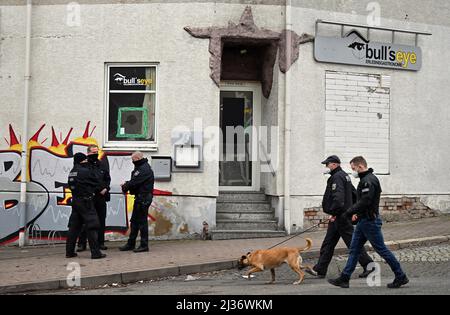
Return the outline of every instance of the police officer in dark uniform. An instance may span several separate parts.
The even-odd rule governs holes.
[[[322,162],[327,168],[327,174],[331,175],[327,182],[326,190],[323,199],[322,206],[324,212],[332,216],[328,225],[327,233],[321,247],[319,260],[313,269],[319,278],[325,278],[328,268],[333,256],[335,248],[341,237],[349,248],[350,246],[354,229],[350,219],[344,215],[345,211],[349,209],[353,204],[353,194],[354,188],[349,176],[341,167],[341,162],[338,156],[332,155]],[[360,275],[360,278],[366,278],[373,270],[372,268],[368,269],[368,265],[373,261],[364,249],[362,251],[359,260],[365,271]]]
[[[87,150],[88,155],[87,156],[90,167],[99,179],[99,186],[97,187],[94,199],[94,205],[99,219],[100,225],[98,233],[98,241],[101,250],[107,250],[105,243],[106,215],[107,217],[107,204],[110,200],[110,186],[111,180],[108,159],[106,158],[99,160],[99,149],[97,145],[90,145]],[[87,246],[87,236],[86,229],[83,229],[78,242],[78,252],[85,251]]]
[[[133,250],[136,253],[149,252],[148,237],[148,218],[149,208],[152,204],[154,184],[154,174],[147,160],[141,152],[135,152],[132,156],[132,160],[135,167],[131,175],[131,180],[121,185],[123,193],[131,192],[129,193],[135,196],[135,200],[133,210],[131,221],[131,229],[129,239],[126,245],[120,248],[121,251],[129,251]],[[139,248],[135,249],[137,236],[140,231],[141,242]]]
[[[69,229],[66,247],[66,258],[72,258],[78,256],[75,252],[76,241],[84,224],[87,230],[87,235],[91,252],[91,259],[101,259],[107,256],[102,254],[99,248],[98,239],[99,220],[94,207],[93,199],[95,195],[95,191],[99,184],[97,176],[90,170],[86,155],[77,152],[74,157],[74,167],[71,171],[68,180],[68,184],[72,194],[72,213],[68,224]]]
[[[366,160],[362,156],[354,158],[350,163],[353,171],[353,176],[361,179],[357,191],[357,203],[347,210],[344,215],[352,218],[352,221],[358,221],[354,234],[350,249],[350,254],[345,268],[339,278],[328,281],[333,285],[345,288],[349,288],[349,281],[357,263],[357,260],[366,242],[369,241],[372,246],[379,255],[388,263],[395,275],[395,279],[392,283],[388,284],[388,288],[398,288],[409,283],[407,276],[403,271],[398,261],[391,251],[386,247],[381,229],[382,223],[379,212],[380,195],[382,191],[380,183],[378,179],[373,173],[374,169],[368,169]]]

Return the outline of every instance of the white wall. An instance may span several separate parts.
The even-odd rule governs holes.
[[[447,172],[442,170],[450,153],[450,110],[448,105],[450,97],[450,69],[443,64],[450,56],[450,46],[449,27],[441,25],[431,25],[408,23],[396,20],[383,20],[381,25],[397,28],[404,28],[434,33],[432,37],[421,37],[419,43],[423,50],[423,68],[420,72],[396,71],[383,69],[318,63],[313,59],[313,44],[301,45],[300,60],[294,67],[293,79],[296,93],[293,97],[294,110],[292,114],[293,126],[293,143],[291,153],[295,158],[292,166],[292,194],[299,197],[294,199],[292,210],[293,223],[299,224],[303,219],[303,208],[311,205],[310,201],[305,203],[301,196],[316,196],[316,206],[320,206],[320,197],[325,189],[326,177],[320,175],[323,167],[320,163],[325,157],[325,74],[326,70],[372,74],[391,75],[390,175],[380,177],[381,182],[385,195],[436,195],[434,199],[448,200],[440,203],[440,211],[450,211],[448,196],[450,192],[450,183]],[[300,8],[294,8],[295,21],[294,28],[297,33],[305,32],[314,33],[314,21],[318,19],[350,22],[366,24],[366,16]],[[339,34],[340,30],[335,34],[325,27],[321,34],[330,36]],[[414,43],[413,39],[397,36],[399,42]]]
[[[172,154],[171,141],[171,129],[177,125],[185,125],[192,128],[194,119],[201,116],[205,126],[218,124],[218,90],[209,77],[209,63],[208,40],[196,40],[183,30],[184,26],[214,23],[211,5],[205,4],[201,10],[190,10],[191,6],[179,4],[166,5],[161,3],[152,5],[81,5],[81,27],[70,27],[66,25],[66,6],[55,5],[45,6],[35,6],[33,18],[31,103],[30,108],[30,134],[34,133],[42,123],[48,123],[41,139],[51,136],[50,126],[65,134],[71,126],[75,128],[74,136],[80,137],[88,120],[98,127],[93,135],[102,144],[104,123],[104,62],[160,62],[159,75],[159,106],[160,114],[157,120],[159,128],[159,156]],[[5,38],[1,43],[0,96],[1,101],[0,136],[8,136],[7,126],[11,122],[20,133],[21,128],[24,55],[24,6],[1,6],[1,36]],[[159,183],[157,188],[169,190],[177,194],[188,195],[213,196],[217,194],[217,166],[213,163],[206,163],[204,174],[174,174],[172,183]]]
[[[390,145],[390,76],[371,75],[365,74],[361,75],[350,72],[338,72],[326,71],[326,95],[325,152],[326,156],[338,155],[345,165],[348,171],[348,161],[359,155],[363,155],[371,162],[371,166],[376,169],[379,174],[390,174],[390,157],[389,153]]]

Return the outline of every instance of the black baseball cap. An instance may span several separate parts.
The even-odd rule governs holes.
[[[79,164],[83,161],[87,159],[87,156],[85,154],[81,153],[76,153],[74,156],[74,165]]]
[[[330,163],[336,163],[341,164],[341,161],[338,156],[334,155],[333,155],[329,157],[324,161],[323,160],[322,164],[326,165]]]

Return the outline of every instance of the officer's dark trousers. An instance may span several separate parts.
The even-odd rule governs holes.
[[[75,252],[76,242],[81,232],[83,225],[86,225],[87,237],[91,251],[93,256],[100,254],[98,239],[98,230],[100,225],[97,214],[95,210],[92,198],[78,198],[74,197],[72,201],[72,213],[69,222],[69,228],[68,237],[66,245],[66,254],[72,254]]]
[[[107,204],[104,196],[96,196],[94,199],[94,206],[99,219],[100,227],[98,231],[98,242],[100,246],[103,246],[105,242],[106,217],[107,215]],[[86,247],[87,243],[87,232],[84,226],[80,235],[78,242],[78,247]]]
[[[136,240],[139,232],[140,233],[141,241],[140,247],[144,248],[148,248],[148,237],[149,239],[148,230],[148,218],[149,208],[152,202],[152,198],[151,194],[146,196],[136,196],[131,220],[131,229],[129,238],[128,243],[129,246],[134,248],[136,245]]]
[[[349,219],[343,216],[336,217],[336,221],[329,223],[327,233],[323,242],[320,252],[320,257],[318,262],[314,269],[319,275],[326,275],[330,263],[333,257],[335,248],[341,237],[349,249],[352,241],[354,229]],[[365,268],[373,261],[363,248],[359,257],[359,263]]]

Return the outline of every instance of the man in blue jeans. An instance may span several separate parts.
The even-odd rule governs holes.
[[[355,230],[350,248],[349,258],[345,267],[340,277],[333,280],[328,280],[330,284],[343,288],[349,288],[349,283],[351,276],[355,270],[361,252],[368,240],[377,253],[388,263],[395,275],[395,279],[392,283],[388,284],[388,288],[398,288],[409,283],[409,280],[403,271],[398,261],[389,249],[386,247],[381,229],[382,225],[382,221],[379,215],[379,207],[380,197],[382,190],[378,179],[373,173],[373,169],[368,169],[366,160],[362,157],[356,157],[350,163],[353,172],[353,176],[361,179],[357,191],[357,203],[345,212],[347,216],[352,217],[352,222],[359,221]]]

